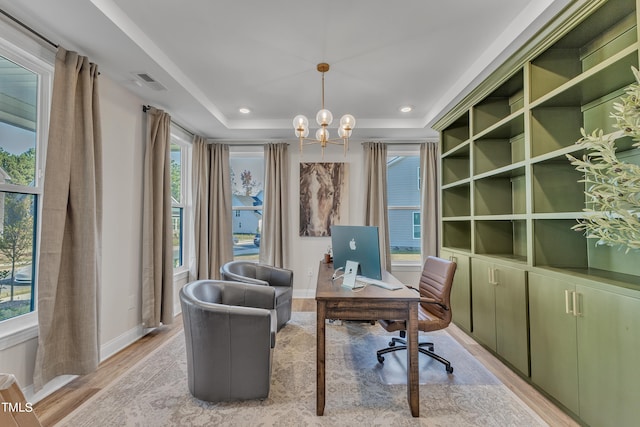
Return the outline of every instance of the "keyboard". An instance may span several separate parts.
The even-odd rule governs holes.
[[[402,289],[402,285],[388,283],[383,281],[370,278],[362,276],[356,276],[356,285],[360,284],[362,287],[366,284],[374,285],[375,286],[390,290],[397,290]]]

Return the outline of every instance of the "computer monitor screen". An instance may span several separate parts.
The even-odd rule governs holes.
[[[381,280],[381,269],[379,243],[378,227],[372,226],[351,226],[333,225],[331,228],[331,233],[334,268],[345,267],[346,261],[357,261],[359,264],[359,270],[358,274],[369,278]]]

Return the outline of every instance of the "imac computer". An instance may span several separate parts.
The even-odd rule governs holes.
[[[382,280],[379,244],[378,227],[372,226],[351,226],[333,225],[331,228],[331,234],[334,268],[344,268],[347,261],[355,261],[359,263],[358,274],[368,278]]]

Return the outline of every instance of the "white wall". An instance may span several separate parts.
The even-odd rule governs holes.
[[[293,143],[289,147],[291,182],[290,191],[291,195],[290,212],[291,225],[290,232],[291,263],[290,267],[294,272],[294,298],[315,298],[315,293],[319,262],[323,259],[323,255],[331,244],[331,237],[299,237],[299,164],[303,162],[348,162],[349,183],[348,196],[348,225],[363,225],[364,215],[363,203],[364,199],[364,162],[362,144],[358,143],[351,143],[346,158],[341,147],[328,146],[323,160],[319,146],[305,146],[302,157],[297,144]],[[419,276],[420,266],[403,267],[393,267],[392,272],[402,283],[417,283]],[[393,149],[403,151],[402,146]],[[410,149],[415,150],[415,146]]]
[[[141,267],[142,174],[144,138],[144,119],[141,100],[103,75],[99,82],[103,143],[103,210],[102,281],[100,308],[100,339],[102,360],[138,339],[143,333],[141,326],[140,289]],[[38,338],[32,338],[0,351],[0,371],[13,373],[17,378],[28,400],[34,403],[73,377],[62,377],[47,385],[43,391],[34,396],[31,386]]]
[[[145,127],[146,121],[142,109],[143,101],[106,77],[100,76],[100,95],[103,142],[103,244],[102,253],[101,330],[102,358],[111,355],[141,336],[141,302],[140,287],[141,275],[142,201]]]

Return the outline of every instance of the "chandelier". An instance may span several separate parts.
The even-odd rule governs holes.
[[[343,145],[345,157],[348,149],[348,141],[355,126],[355,119],[351,114],[346,114],[341,117],[338,129],[338,138],[334,139],[330,138],[328,127],[332,123],[333,119],[332,113],[324,107],[324,75],[330,68],[329,64],[325,63],[321,63],[317,65],[317,70],[322,73],[322,108],[318,112],[316,116],[316,121],[320,127],[316,132],[315,139],[307,138],[309,134],[309,121],[305,115],[297,115],[293,120],[293,125],[296,137],[300,139],[300,151],[302,155],[303,145],[315,144],[319,143],[322,148],[322,155],[324,158],[324,150],[327,144]]]

